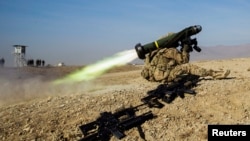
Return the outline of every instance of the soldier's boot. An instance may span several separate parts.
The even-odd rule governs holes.
[[[213,71],[212,74],[213,79],[223,79],[227,77],[230,73],[230,70],[225,70],[227,71]]]

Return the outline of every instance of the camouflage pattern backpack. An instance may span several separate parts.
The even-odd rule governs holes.
[[[162,49],[156,50],[147,54],[144,63],[144,67],[141,73],[142,77],[150,81],[161,81],[167,77],[169,73],[168,69],[172,67],[169,66],[169,64],[171,61],[171,60],[167,58],[162,55],[167,49],[168,48],[164,48]]]
[[[153,73],[151,66],[151,62],[153,58],[157,53],[157,50],[154,51],[147,54],[146,53],[146,57],[144,61],[144,66],[141,73],[141,76],[147,80],[152,81],[154,80]]]

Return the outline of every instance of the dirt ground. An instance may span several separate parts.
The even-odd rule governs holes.
[[[119,67],[111,70],[97,79],[92,81],[65,85],[53,85],[51,81],[67,74],[80,68],[79,66],[63,67],[51,67],[39,68],[27,67],[19,69],[9,68],[0,68],[0,140],[7,141],[41,141],[45,140],[56,141],[67,140],[72,141],[81,139],[83,135],[79,129],[79,126],[95,120],[99,116],[100,112],[108,111],[113,112],[122,107],[136,106],[142,104],[141,99],[146,96],[148,91],[156,88],[160,84],[146,81],[140,75],[142,66],[134,65],[126,65],[128,66]],[[160,109],[154,108],[145,108],[137,113],[140,114],[150,110],[158,117],[147,121],[141,125],[145,140],[150,141],[177,141],[181,140],[190,141],[198,141],[207,140],[207,128],[209,124],[250,124],[250,58],[235,58],[237,59],[217,60],[190,62],[206,69],[230,69],[231,73],[228,79],[218,80],[206,79],[199,81],[197,87],[193,88],[197,92],[196,96],[185,94],[185,98],[177,97],[172,103],[168,104],[164,103],[164,107]],[[136,127],[125,132],[126,136],[121,140],[128,141],[140,141],[144,140],[140,135]],[[114,137],[110,137],[112,141],[119,140]]]

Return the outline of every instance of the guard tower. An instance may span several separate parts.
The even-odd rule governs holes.
[[[13,45],[14,49],[15,47],[14,51],[14,55],[15,59],[14,57],[15,61],[14,59],[15,63],[15,66],[18,67],[22,67],[27,65],[25,57],[26,49],[27,46],[21,45]]]

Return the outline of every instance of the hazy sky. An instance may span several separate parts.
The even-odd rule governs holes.
[[[26,56],[27,59],[31,58],[34,59],[40,58],[53,65],[61,61],[69,65],[79,65],[92,63],[117,52],[134,48],[135,44],[139,42],[143,44],[154,41],[161,36],[170,32],[177,32],[191,25],[201,25],[204,30],[195,36],[198,40],[200,46],[233,45],[245,44],[250,43],[250,1],[246,0],[155,0],[0,0],[0,56],[5,58],[7,65],[13,65],[13,55],[10,53],[14,51],[12,45],[19,44],[28,46]]]

